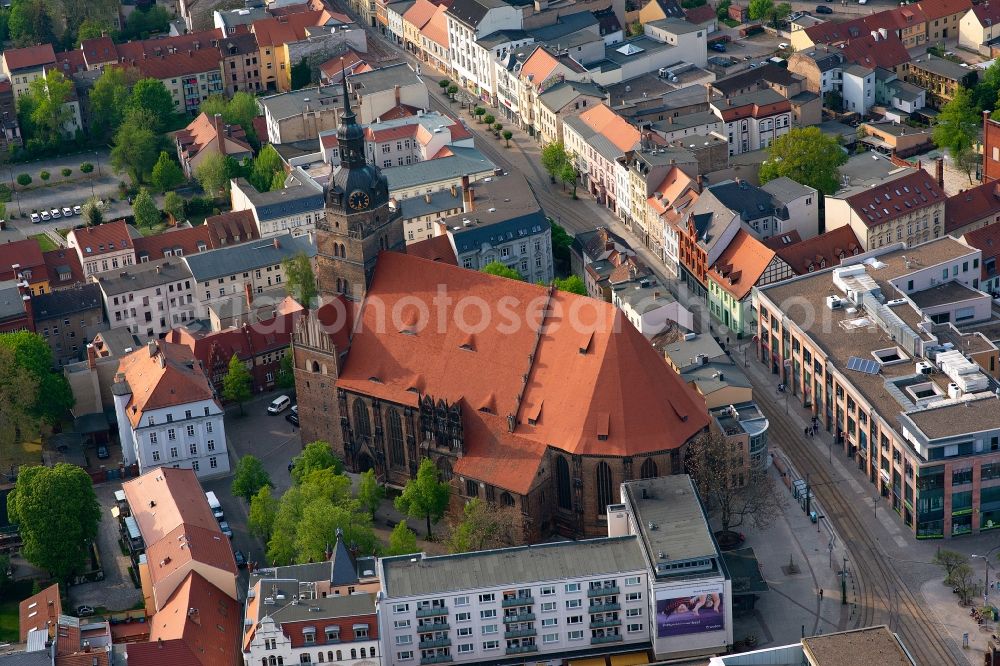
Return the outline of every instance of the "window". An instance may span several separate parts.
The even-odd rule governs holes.
[[[361,626],[360,625],[355,627],[354,632],[355,640],[368,638],[369,634],[369,629],[367,625]]]
[[[306,644],[311,644],[315,643],[315,628],[307,628],[303,630],[303,639]]]
[[[552,601],[553,602],[543,602],[541,605],[541,612],[554,612],[557,606],[556,602]]]
[[[549,633],[547,634],[543,634],[542,642],[548,644],[558,642],[559,638],[559,633]]]
[[[325,630],[325,637],[327,642],[334,642],[339,641],[339,627],[327,627]]]
[[[397,658],[400,660],[409,660],[413,659],[413,652],[409,650],[401,651],[397,652]]]
[[[187,435],[189,437],[193,437],[195,434],[195,429],[193,425],[188,425],[186,429]]]
[[[496,609],[487,609],[480,612],[481,619],[489,619],[497,617],[497,613]]]
[[[625,578],[625,586],[634,586],[640,584],[641,580],[639,576],[634,576]]]
[[[630,592],[626,594],[626,601],[628,602],[641,600],[642,596],[642,592]]]
[[[571,599],[566,601],[566,609],[574,609],[582,607],[582,601],[579,599]]]
[[[580,583],[570,583],[565,585],[565,593],[571,593],[578,592],[582,589]]]
[[[160,454],[158,450],[153,450],[152,453],[152,459],[155,463],[156,462],[160,460]]]
[[[627,626],[627,632],[632,633],[639,632],[643,631],[643,623],[629,623]]]
[[[545,586],[547,587],[542,587],[540,592],[542,596],[549,596],[555,594],[555,586]]]
[[[576,630],[570,631],[567,635],[569,640],[573,641],[577,640],[581,640],[583,637],[583,630]]]
[[[469,596],[460,596],[455,598],[454,603],[455,606],[464,606],[469,605]]]
[[[390,408],[387,414],[389,449],[389,458],[390,466],[397,468],[402,468],[405,464],[405,459],[402,426],[401,418],[399,412],[396,408]]]
[[[458,653],[470,653],[474,651],[474,643],[467,643],[463,644],[458,644]]]
[[[471,613],[467,612],[457,613],[455,617],[456,622],[466,622],[471,621]]]
[[[542,620],[542,626],[547,627],[558,626],[558,618],[546,618]]]
[[[398,630],[401,629],[406,629],[410,627],[410,619],[404,620],[398,620],[394,621],[394,628]]]
[[[207,443],[207,447],[210,452],[215,450],[215,444],[214,440],[208,440]]]
[[[189,446],[189,450],[191,455],[197,455],[197,444],[192,442]]]
[[[499,642],[496,640],[492,640],[488,641],[484,641],[482,645],[484,650],[494,650],[499,649]]]
[[[495,601],[495,595],[492,593],[485,594],[480,594],[478,599],[480,603],[489,603]]]
[[[157,433],[153,432],[149,434],[149,438],[150,444],[157,444]]]
[[[556,458],[557,494],[557,502],[560,509],[572,510],[572,491],[570,479],[569,465],[565,457],[561,455]]]
[[[483,625],[481,631],[482,635],[489,635],[498,633],[498,624],[489,624],[487,625]]]
[[[210,468],[214,469],[217,468],[218,463],[217,462],[217,458],[212,456],[209,460],[210,464]]]
[[[393,607],[393,613],[396,614],[405,613],[409,611],[409,604],[395,604]]]
[[[172,458],[177,458],[178,456],[178,450],[175,446],[170,448],[170,453]]]
[[[596,471],[597,491],[597,513],[601,516],[606,515],[607,505],[614,503],[612,492],[612,475],[610,467],[606,462],[602,461],[598,464]]]
[[[168,440],[171,441],[175,441],[176,439],[175,429],[168,429],[167,433],[168,435]],[[169,414],[168,416],[168,422],[169,420]]]
[[[459,627],[456,634],[460,637],[466,637],[471,636],[473,632],[472,627]]]

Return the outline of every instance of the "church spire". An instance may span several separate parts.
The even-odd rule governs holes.
[[[338,132],[338,138],[341,162],[341,167],[350,169],[365,167],[364,150],[364,132],[362,128],[357,122],[356,115],[351,107],[345,68],[342,63],[342,83],[344,99],[344,108],[341,118],[341,123]]]
[[[344,108],[343,121],[352,121],[356,118],[354,114],[350,104],[348,86],[346,76],[346,72],[344,63],[342,58],[342,81],[344,100]],[[350,122],[346,122],[343,124],[353,124]]]

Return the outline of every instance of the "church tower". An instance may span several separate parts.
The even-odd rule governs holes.
[[[343,78],[344,109],[338,134],[340,165],[331,176],[326,190],[326,212],[317,225],[316,277],[321,297],[328,298],[341,293],[354,300],[363,300],[371,281],[378,253],[384,250],[405,251],[402,220],[397,211],[390,211],[387,180],[377,166],[366,163],[364,147],[364,130],[357,122],[350,103],[346,73]]]

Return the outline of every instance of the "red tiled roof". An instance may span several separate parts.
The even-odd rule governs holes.
[[[989,270],[987,266],[987,260],[994,259],[994,264],[997,257],[1000,256],[1000,223],[994,222],[974,231],[968,232],[963,237],[966,242],[971,246],[982,251],[981,272],[984,280],[990,277]],[[994,271],[998,268],[994,265]]]
[[[21,270],[30,270],[32,274],[29,283],[34,283],[48,279],[48,273],[40,247],[36,239],[30,238],[27,239],[0,244],[0,281],[15,279],[15,274],[12,265],[18,264]]]
[[[415,257],[389,252],[381,254],[368,298],[381,298],[389,310],[405,296],[430,304],[443,285],[453,303],[470,296],[486,304],[488,324],[475,334],[461,331],[449,314],[442,330],[435,325],[419,327],[419,315],[404,307],[400,312],[403,331],[392,326],[376,335],[378,312],[365,305],[337,387],[415,407],[420,394],[452,402],[461,400],[468,408],[470,428],[487,428],[489,437],[478,442],[467,440],[471,451],[490,446],[493,456],[509,449],[531,460],[535,445],[552,446],[574,454],[623,456],[675,449],[708,424],[704,406],[616,307],[601,301],[489,275]],[[525,482],[513,465],[497,468],[495,485],[515,489]],[[497,302],[509,304],[521,326],[501,328]],[[551,312],[539,337],[532,326],[544,308]],[[516,420],[515,430],[508,434],[507,415]],[[479,479],[471,467],[467,473]]]
[[[87,67],[83,52],[79,50],[73,50],[71,51],[63,52],[56,54],[57,65],[64,75],[68,77],[74,73],[86,71]]]
[[[137,68],[143,76],[161,80],[181,76],[216,71],[220,68],[221,55],[217,48],[207,45],[197,49],[180,50],[173,54],[166,54],[158,56],[148,56],[143,59],[135,59],[123,60],[123,64]]]
[[[877,226],[914,211],[946,200],[944,194],[930,175],[923,171],[918,171],[912,174],[866,190],[846,198],[846,201],[858,216],[860,220],[868,226]]]
[[[331,14],[325,10],[311,10],[254,21],[250,29],[256,36],[259,45],[275,47],[292,42],[300,41],[306,38],[306,28],[323,25],[333,18]]]
[[[603,103],[590,108],[579,115],[580,120],[586,123],[591,129],[600,134],[623,152],[635,149],[641,138],[638,130]]]
[[[410,255],[433,261],[438,261],[457,266],[457,258],[450,241],[446,235],[442,235],[429,238],[410,244],[406,246],[406,253]]]
[[[340,76],[343,70],[351,74],[358,65],[364,64],[365,60],[358,52],[351,48],[347,48],[345,52],[321,64],[319,68],[322,74],[333,82],[340,83]]]
[[[974,8],[973,4],[971,0],[923,0],[915,4],[923,13],[928,21],[939,19],[955,14],[964,14],[970,9]]]
[[[79,255],[85,258],[96,257],[106,253],[119,252],[126,249],[134,249],[134,244],[125,221],[121,219],[96,226],[89,226],[72,230],[69,236],[74,239],[79,249]]]
[[[793,229],[778,236],[774,236],[764,240],[763,243],[768,247],[777,251],[782,248],[802,241],[801,237],[798,231]]]
[[[40,45],[22,48],[8,49],[3,52],[3,57],[6,63],[6,66],[9,71],[32,68],[36,68],[56,63],[56,57],[53,48],[51,44]]]
[[[691,23],[698,25],[714,20],[716,17],[716,10],[712,5],[706,4],[693,8],[684,10],[686,20]]]
[[[1000,3],[995,2],[993,3],[981,3],[972,7],[972,11],[978,20],[981,26],[992,25],[1000,22]]]
[[[996,215],[1000,215],[1000,185],[996,182],[988,182],[948,197],[945,203],[945,234],[951,234],[965,226]]]
[[[179,526],[189,525],[207,530],[218,529],[218,525],[207,502],[199,480],[194,470],[183,468],[160,467],[122,484],[122,488],[145,541],[149,545],[160,541]]]
[[[403,15],[403,21],[409,23],[419,30],[423,28],[435,13],[437,5],[429,0],[417,0]]]
[[[149,261],[165,258],[165,250],[171,250],[174,256],[178,255],[178,248],[184,256],[194,254],[204,250],[211,249],[211,236],[209,227],[205,225],[172,230],[151,236],[133,239],[138,261],[142,261],[143,257],[148,257]]]
[[[354,637],[354,624],[368,624],[368,640],[378,640],[378,620],[375,611],[375,594],[367,594],[371,602],[371,613],[324,618],[308,619],[293,621],[288,621],[281,623],[282,632],[288,637],[293,649],[302,648],[307,646],[303,629],[308,626],[316,627],[316,636],[324,636],[328,627],[339,629],[339,634],[344,637]],[[362,659],[361,664],[365,663]]]
[[[775,252],[756,239],[741,227],[731,242],[708,272],[709,276],[739,302],[748,295],[755,284],[760,280],[768,266],[776,256]]]
[[[864,251],[864,249],[850,226],[846,225],[801,242],[779,246],[772,246],[776,252],[792,269],[798,276],[812,271],[835,266],[841,263],[842,258],[852,256]]]
[[[111,62],[117,62],[119,58],[118,50],[111,37],[105,35],[101,37],[84,40],[81,43],[80,50],[89,66],[94,66],[102,63]]]
[[[259,232],[251,210],[231,211],[210,217],[206,219],[206,224],[209,228],[212,249],[237,244],[259,239]]]
[[[76,284],[83,283],[85,279],[79,258],[73,249],[60,248],[60,249],[43,252],[43,256],[50,282],[50,287],[54,288],[67,287]]]
[[[445,13],[449,7],[440,4],[430,19],[421,30],[422,35],[447,49],[449,44],[447,24],[447,19]]]
[[[728,122],[750,117],[757,118],[761,118],[791,111],[791,103],[786,99],[775,102],[764,104],[750,103],[732,107],[727,107],[721,106],[721,103],[717,104],[723,121]]]
[[[382,122],[408,117],[416,116],[421,110],[410,105],[402,104],[398,104],[380,115],[379,118]]]
[[[118,371],[124,375],[131,392],[131,397],[126,407],[127,416],[134,427],[139,423],[145,411],[163,408],[197,401],[214,399],[213,392],[203,370],[187,347],[162,341],[154,341],[120,359]]]
[[[200,113],[190,124],[175,134],[176,140],[186,155],[193,156],[206,148],[214,144],[216,152],[226,155],[232,155],[252,152],[252,148],[247,141],[245,132],[241,126],[225,124],[220,117],[210,117],[205,113]]]
[[[58,616],[62,613],[61,600],[58,584],[53,584],[40,592],[20,602],[19,607],[19,618],[20,642],[26,642],[29,629],[43,629],[50,628],[50,636],[53,635],[55,625],[58,620]]]

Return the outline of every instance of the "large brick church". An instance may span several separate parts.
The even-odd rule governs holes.
[[[685,444],[709,425],[705,405],[615,307],[604,302],[405,254],[402,221],[389,206],[388,184],[378,168],[364,161],[363,133],[348,102],[338,134],[342,162],[326,188],[326,218],[317,225],[316,275],[324,305],[300,320],[293,337],[296,386],[303,441],[327,440],[353,471],[372,469],[388,484],[402,485],[415,474],[421,458],[430,456],[459,499],[475,497],[518,508],[524,517],[524,541],[534,541],[556,533],[579,538],[606,534],[605,506],[616,502],[621,481],[681,472]]]

